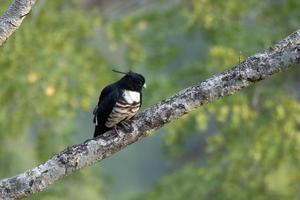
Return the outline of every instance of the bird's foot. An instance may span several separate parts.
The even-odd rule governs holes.
[[[126,131],[127,130],[130,130],[131,128],[131,124],[127,121],[124,121],[120,122],[120,125],[124,127]]]
[[[116,134],[119,135],[119,130],[118,132],[117,126],[114,126],[113,130],[114,129]]]
[[[119,126],[125,129],[125,131],[130,131],[132,128],[129,122],[125,121],[122,122],[121,123],[120,121]],[[120,131],[118,129],[118,125],[115,125],[113,128],[115,132],[118,136],[120,135]]]

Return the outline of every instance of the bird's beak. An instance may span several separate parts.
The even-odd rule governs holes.
[[[144,83],[143,88],[146,88],[146,83]]]

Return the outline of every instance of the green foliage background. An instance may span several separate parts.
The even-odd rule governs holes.
[[[169,96],[186,87],[229,68],[245,58],[264,49],[296,30],[300,28],[300,0],[259,1],[255,0],[240,1],[234,0],[223,1],[201,0],[180,1],[176,5],[166,1],[154,1],[161,6],[139,12],[130,12],[110,19],[99,12],[96,6],[92,9],[84,6],[82,1],[40,0],[20,28],[0,50],[0,177],[3,178],[15,175],[44,161],[67,146],[80,142],[92,136],[91,111],[102,87],[120,77],[110,71],[114,68],[125,70],[131,69],[146,75],[148,88],[145,93],[144,108]],[[41,193],[28,198],[49,200],[70,199],[172,199],[273,199],[300,199],[300,92],[300,74],[299,65],[288,71],[257,84],[233,96],[224,98],[204,107],[169,125],[161,130],[165,160],[174,164],[154,185],[144,189],[135,188],[129,196],[111,196],[119,191],[110,189],[114,184],[102,170],[100,165],[90,167],[62,180]],[[0,6],[2,14],[11,1],[3,0]],[[147,157],[148,153],[139,146],[141,157]],[[143,178],[146,182],[151,174],[145,173]],[[120,166],[117,170],[122,171],[122,161],[116,161]],[[127,162],[134,162],[129,155]],[[132,180],[126,180],[130,186]]]

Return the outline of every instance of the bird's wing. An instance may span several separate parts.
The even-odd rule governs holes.
[[[140,92],[140,108],[142,106],[143,96],[142,92]]]
[[[103,89],[99,98],[99,100],[98,104],[95,108],[93,112],[94,116],[94,123],[97,125],[101,123],[101,124],[105,124],[106,121],[108,117],[117,101],[119,97],[120,93],[117,88],[117,87],[113,85],[109,85]]]
[[[101,93],[99,97],[98,103],[95,107],[93,111],[93,114],[96,115],[98,111],[99,107],[99,106],[102,102],[104,97],[108,95],[109,95],[109,93],[113,92],[113,88],[112,85],[110,85],[106,87],[101,91]],[[94,124],[95,122],[95,117],[94,119]]]

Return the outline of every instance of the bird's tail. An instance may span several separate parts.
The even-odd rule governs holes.
[[[109,130],[110,129],[104,126],[96,125],[95,128],[94,134],[94,138],[98,136],[103,134]]]

